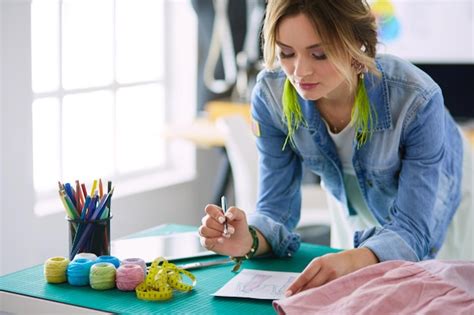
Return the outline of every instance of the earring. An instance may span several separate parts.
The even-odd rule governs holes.
[[[359,76],[362,78],[363,78],[364,74],[368,72],[368,70],[367,66],[360,62],[354,58],[352,58],[351,65]]]

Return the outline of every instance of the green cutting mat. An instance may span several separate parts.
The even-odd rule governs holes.
[[[134,292],[125,292],[114,289],[103,291],[92,290],[89,286],[77,287],[66,284],[49,284],[44,280],[43,271],[43,264],[0,277],[0,290],[99,310],[104,311],[123,314],[141,314],[145,313],[162,314],[242,314],[273,314],[274,312],[271,301],[235,298],[214,297],[210,296],[231,279],[235,275],[231,271],[231,264],[192,270],[197,279],[197,286],[189,293],[176,292],[171,300],[158,302],[144,301],[137,299]],[[314,257],[338,250],[322,246],[302,244],[301,248],[293,257],[280,259],[270,258],[259,258],[244,262],[243,268],[280,271],[300,272]],[[177,225],[164,225],[132,235],[133,237],[156,235],[196,230],[196,227]],[[216,259],[214,257],[200,258],[202,260]]]

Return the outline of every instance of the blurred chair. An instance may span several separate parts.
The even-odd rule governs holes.
[[[225,146],[232,170],[232,174],[234,181],[235,201],[235,205],[249,213],[254,212],[257,201],[258,177],[258,155],[254,136],[247,121],[240,115],[231,115],[217,118],[216,125],[223,134],[225,138]],[[318,244],[330,246],[330,218],[327,206],[326,196],[319,185],[302,185],[302,209],[300,221],[296,231],[301,234],[302,241]]]
[[[248,213],[254,212],[257,199],[258,175],[258,158],[255,140],[248,123],[241,115],[228,115],[217,119],[216,125],[223,134],[225,139],[225,147],[230,164],[234,181],[234,187],[236,206],[244,210]]]

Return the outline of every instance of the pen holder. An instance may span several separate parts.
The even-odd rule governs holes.
[[[98,256],[110,255],[110,224],[112,216],[106,218],[97,220],[73,219],[66,217],[69,227],[68,240],[69,238],[69,257],[71,261],[77,253],[92,253]]]

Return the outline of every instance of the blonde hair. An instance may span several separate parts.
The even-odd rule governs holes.
[[[364,0],[269,0],[267,5],[266,14],[262,31],[264,64],[267,69],[273,69],[277,66],[276,47],[276,36],[280,22],[287,17],[302,13],[312,22],[322,41],[325,53],[328,59],[345,79],[352,90],[357,88],[356,103],[353,109],[351,122],[362,131],[363,136],[356,133],[356,140],[360,143],[365,143],[371,133],[369,129],[373,122],[370,106],[362,79],[357,80],[353,72],[358,70],[353,67],[354,62],[375,75],[380,76],[375,61],[377,38],[377,31],[375,18],[371,12],[368,3]],[[289,130],[288,140],[303,121],[299,104],[294,104],[295,97],[288,97],[294,94],[294,88],[289,84],[285,84],[283,99],[284,111]]]
[[[322,41],[325,53],[328,59],[345,78],[349,82],[351,87],[355,87],[357,83],[354,79],[351,63],[353,59],[366,66],[369,71],[375,74],[379,74],[375,64],[377,37],[377,31],[375,18],[372,14],[366,0],[268,0],[267,8],[262,32],[263,40],[263,54],[265,67],[273,70],[276,66],[276,35],[280,22],[286,17],[296,15],[300,13],[305,14],[314,25]]]

